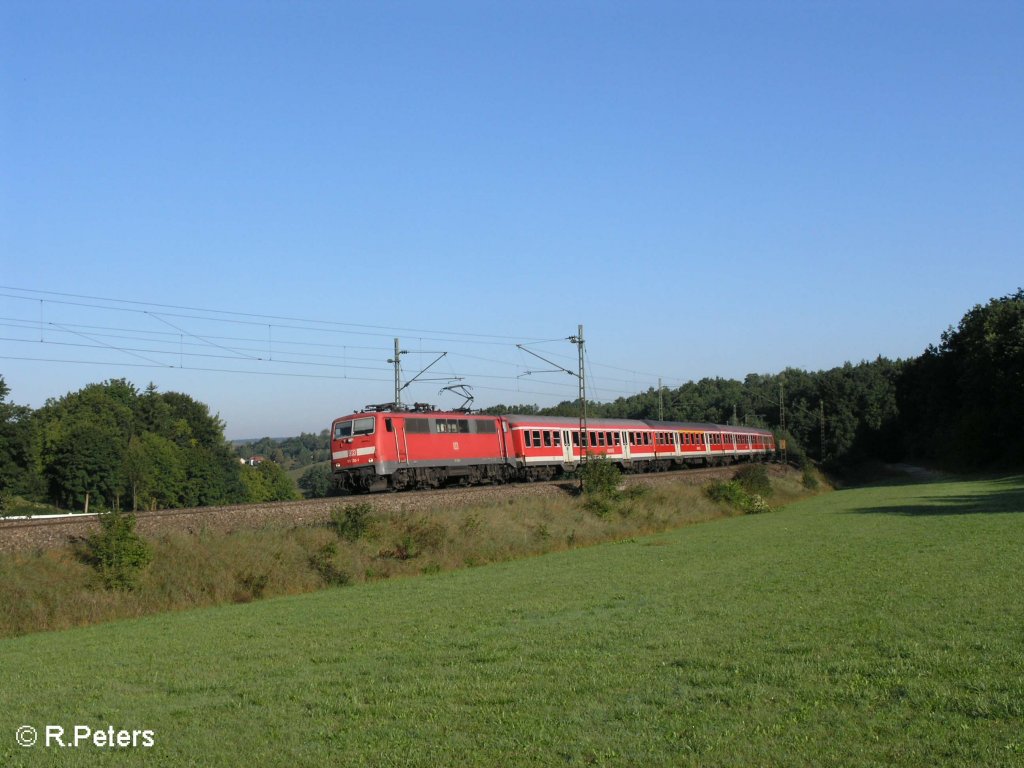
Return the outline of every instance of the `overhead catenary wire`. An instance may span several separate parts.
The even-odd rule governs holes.
[[[386,373],[384,366],[372,364],[381,358],[350,354],[354,351],[383,352],[386,347],[343,342],[342,336],[382,336],[397,329],[381,326],[325,321],[284,314],[261,314],[66,293],[0,286],[0,297],[29,302],[39,305],[39,318],[0,317],[0,326],[39,333],[34,339],[17,338],[17,333],[0,337],[2,341],[116,351],[158,367],[245,374],[253,371],[229,366],[213,367],[199,361],[210,360],[256,362],[274,367],[272,372],[295,377],[323,378],[332,376],[328,371],[339,370],[343,378],[360,379],[346,374],[348,370]],[[555,390],[523,389],[515,374],[526,369],[522,362],[453,349],[446,362],[453,380],[509,382],[510,388],[493,387],[479,388],[571,400],[572,382],[555,381],[537,371],[532,380]],[[601,398],[636,394],[636,370],[594,362],[587,354],[587,363],[593,383],[590,390]],[[422,351],[423,342],[439,341],[457,346],[485,343],[512,351],[513,344],[492,340],[518,338],[495,334],[411,329],[425,335],[417,336]],[[103,313],[111,311],[152,320],[166,329],[80,321],[84,312]],[[264,329],[260,334],[231,334],[211,326],[227,324]],[[593,372],[596,367],[633,373],[634,380],[604,375],[599,386]],[[45,308],[50,304],[78,314],[69,321],[59,322]],[[509,373],[475,371],[465,361],[475,361],[509,369]],[[551,338],[527,338],[524,345],[546,345],[565,341],[565,337]],[[45,356],[0,355],[3,359],[51,360]],[[130,364],[82,360],[64,362],[111,365]],[[81,338],[88,344],[59,339],[62,334]],[[572,357],[548,350],[553,359]],[[438,339],[426,334],[445,335],[450,338]]]

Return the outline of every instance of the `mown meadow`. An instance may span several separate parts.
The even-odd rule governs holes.
[[[1024,760],[1024,606],[1018,595],[1024,539],[1024,477],[889,485],[828,493],[766,514],[738,516],[601,545],[407,579],[376,581],[303,595],[163,615],[0,640],[0,763],[7,765],[102,765],[111,764],[448,766],[657,765],[1020,765]],[[14,736],[20,725],[152,729],[155,746],[126,749],[19,747]]]

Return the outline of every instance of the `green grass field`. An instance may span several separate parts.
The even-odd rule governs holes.
[[[710,765],[991,766],[1024,764],[1024,601],[1019,594],[1024,563],[1024,477],[991,480],[886,486],[830,493],[770,514],[729,518],[644,538],[477,568],[321,591],[306,595],[0,640],[0,765],[340,765],[395,766]],[[19,747],[14,736],[20,725],[51,725],[154,730],[155,747],[132,749]]]

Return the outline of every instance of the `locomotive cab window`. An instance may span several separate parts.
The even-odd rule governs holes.
[[[372,417],[355,419],[352,423],[352,432],[353,436],[368,435],[373,434],[375,425],[375,419]]]
[[[346,422],[342,422],[335,425],[334,438],[335,440],[351,437],[352,435],[352,424],[351,420]]]

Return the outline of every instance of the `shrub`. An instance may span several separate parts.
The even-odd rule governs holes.
[[[762,464],[745,464],[735,472],[733,478],[747,494],[767,497],[772,494],[772,489],[766,466]]]
[[[346,585],[350,579],[349,574],[336,566],[337,545],[333,542],[329,542],[314,553],[309,559],[310,566],[318,573],[325,584],[332,585]]]
[[[590,456],[587,460],[578,470],[582,481],[584,493],[590,496],[596,496],[611,499],[618,497],[621,474],[618,466],[604,456]]]
[[[421,518],[415,518],[403,522],[399,529],[399,535],[392,548],[380,550],[379,556],[384,557],[405,560],[420,556],[424,551],[431,550],[436,551],[442,548],[447,538],[447,530],[443,524]]]
[[[802,475],[802,479],[801,481],[804,488],[808,490],[816,490],[819,486],[819,482],[817,477],[815,474],[813,465],[810,460],[806,460],[801,463]]]
[[[368,502],[362,502],[357,504],[337,507],[330,512],[330,526],[344,539],[354,542],[366,535],[369,527],[372,508]]]
[[[706,496],[716,502],[725,503],[745,514],[755,514],[773,511],[770,506],[761,495],[748,493],[737,480],[727,482],[717,481],[708,484],[703,489]]]
[[[132,589],[136,586],[138,574],[151,562],[153,556],[150,545],[135,533],[136,515],[114,511],[97,515],[102,530],[86,538],[81,554],[82,559],[97,571],[105,587],[109,589]]]

